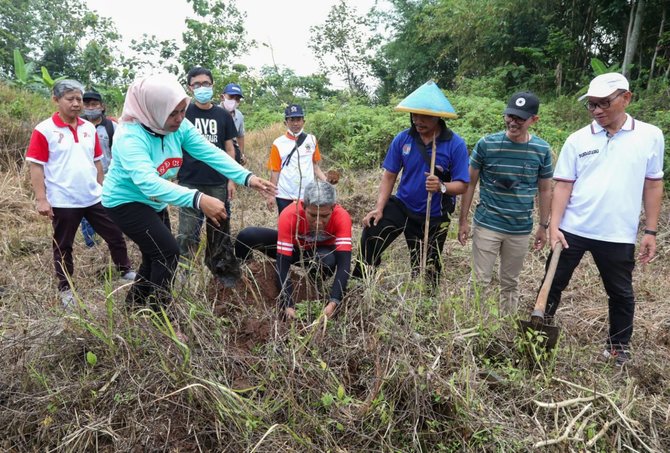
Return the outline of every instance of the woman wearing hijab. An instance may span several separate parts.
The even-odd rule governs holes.
[[[105,180],[102,201],[112,218],[125,234],[139,246],[142,256],[142,264],[126,299],[129,305],[149,305],[153,308],[165,307],[171,300],[171,282],[179,259],[179,247],[170,229],[167,205],[200,209],[216,227],[227,216],[224,202],[195,190],[184,187],[170,181],[176,177],[182,162],[182,148],[238,184],[254,188],[266,197],[274,197],[276,188],[273,184],[254,175],[206,140],[190,122],[183,120],[190,99],[174,75],[160,74],[138,79],[129,87],[113,146],[114,159]]]

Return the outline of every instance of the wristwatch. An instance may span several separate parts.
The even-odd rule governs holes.
[[[447,190],[446,184],[441,182],[440,185],[440,190],[442,194],[446,194]]]

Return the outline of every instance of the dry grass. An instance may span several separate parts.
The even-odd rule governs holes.
[[[379,271],[362,282],[353,281],[343,312],[327,324],[319,316],[323,305],[318,300],[300,304],[298,321],[289,326],[277,319],[271,303],[262,300],[263,271],[246,273],[252,289],[222,301],[211,287],[207,271],[200,269],[175,287],[174,315],[190,341],[181,345],[165,318],[147,313],[127,314],[121,305],[126,288],[106,274],[108,254],[104,245],[88,250],[79,239],[75,251],[75,286],[82,305],[74,313],[64,314],[57,303],[49,243],[50,226],[34,213],[25,176],[15,172],[0,174],[0,219],[4,229],[0,251],[4,292],[0,304],[0,449],[7,451],[523,451],[670,451],[670,393],[669,381],[670,309],[665,305],[670,264],[667,232],[659,235],[659,257],[647,269],[635,269],[637,304],[633,364],[622,372],[595,361],[603,343],[607,327],[606,299],[593,263],[586,259],[575,274],[557,317],[563,334],[556,352],[534,369],[520,347],[512,322],[495,318],[492,301],[463,302],[463,294],[469,271],[469,247],[460,247],[452,234],[444,253],[446,275],[437,295],[430,297],[410,277],[403,240],[394,244]],[[347,171],[338,186],[342,201],[358,221],[375,200],[379,172]],[[245,225],[271,225],[275,218],[255,195],[241,189],[233,207],[235,231]],[[528,316],[544,263],[544,253],[529,255],[522,277],[522,317]],[[269,142],[284,131],[277,126],[248,136],[247,151],[251,168],[263,175]],[[669,231],[665,219],[660,231]]]

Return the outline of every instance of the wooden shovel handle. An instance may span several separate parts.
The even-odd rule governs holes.
[[[546,307],[549,290],[553,281],[557,266],[563,247],[560,241],[555,246],[552,255],[542,286],[538,294],[532,317],[541,316],[543,318]]]

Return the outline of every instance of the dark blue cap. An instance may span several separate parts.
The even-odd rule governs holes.
[[[225,94],[234,95],[238,95],[242,97],[244,97],[240,85],[239,85],[235,83],[230,83],[228,84],[227,84],[223,92]]]
[[[305,116],[303,110],[301,106],[297,104],[290,104],[285,110],[285,118],[299,117],[303,117]]]

